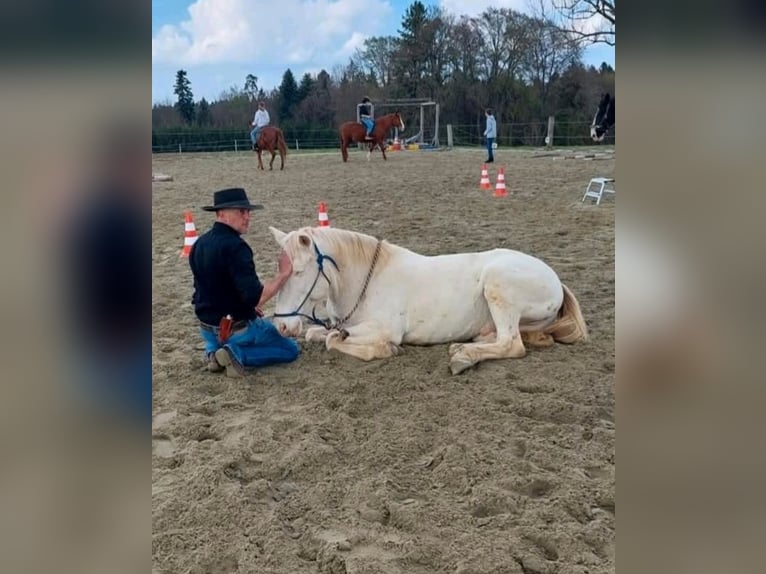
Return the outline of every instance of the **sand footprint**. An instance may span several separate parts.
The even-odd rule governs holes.
[[[161,458],[169,459],[175,456],[177,449],[175,442],[171,436],[164,432],[158,431],[177,416],[177,411],[173,410],[156,414],[152,420],[152,450],[153,454]]]

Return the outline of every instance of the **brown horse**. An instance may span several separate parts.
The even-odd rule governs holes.
[[[279,152],[281,163],[280,169],[284,170],[284,159],[287,154],[287,148],[282,130],[276,127],[270,126],[266,126],[258,133],[257,145],[258,169],[264,170],[261,154],[264,149],[271,153],[270,170],[272,170],[276,154],[275,148]]]
[[[383,159],[386,160],[385,146],[384,142],[387,135],[392,128],[399,128],[399,130],[404,131],[405,125],[400,113],[398,111],[394,113],[382,116],[376,119],[374,127],[371,133],[372,140],[365,140],[366,130],[365,126],[361,123],[353,121],[346,122],[341,125],[339,130],[341,142],[341,146],[342,158],[345,163],[348,159],[348,147],[350,143],[370,143],[367,155],[368,162],[372,151],[376,146],[380,148],[383,155]]]

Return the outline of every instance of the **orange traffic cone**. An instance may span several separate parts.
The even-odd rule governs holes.
[[[330,227],[329,218],[327,212],[327,208],[325,202],[320,202],[318,210],[318,227]]]
[[[198,237],[192,215],[190,211],[185,211],[185,220],[184,243],[180,257],[188,257],[190,254],[192,245],[195,243]]]
[[[500,167],[498,172],[496,185],[495,188],[494,197],[502,197],[508,195],[506,189],[504,172],[504,168]]]
[[[483,164],[482,166],[480,184],[480,190],[487,190],[492,189],[491,184],[488,173],[486,164]]]

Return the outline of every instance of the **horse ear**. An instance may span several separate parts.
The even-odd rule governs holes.
[[[283,246],[286,238],[287,234],[276,228],[269,226],[269,229],[274,237],[279,246]]]
[[[300,244],[304,247],[309,247],[311,244],[311,240],[307,235],[303,234],[299,235],[299,240]]]

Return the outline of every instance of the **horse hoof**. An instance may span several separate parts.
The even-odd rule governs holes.
[[[305,334],[305,340],[308,342],[325,342],[327,333],[325,329],[321,327],[310,327]]]
[[[521,338],[523,343],[531,347],[544,348],[552,346],[556,343],[551,335],[541,332],[531,332],[527,333],[521,333]]]
[[[329,350],[345,340],[348,335],[349,335],[347,331],[343,330],[334,330],[326,336],[325,342],[327,350]]]
[[[327,350],[331,350],[335,345],[336,341],[339,337],[339,333],[337,331],[333,331],[326,336],[325,341],[325,345]]]
[[[463,359],[452,358],[450,361],[450,368],[452,375],[456,375],[461,373],[469,368],[473,366],[473,362]]]

